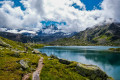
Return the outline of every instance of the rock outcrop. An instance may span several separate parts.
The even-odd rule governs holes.
[[[56,59],[60,59],[58,57],[54,55],[50,55],[50,57]]]

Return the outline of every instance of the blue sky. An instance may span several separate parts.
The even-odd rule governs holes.
[[[66,25],[66,23],[65,22],[61,22],[51,21],[41,21],[42,24],[48,26],[53,25],[54,23],[55,26],[60,25]]]
[[[81,2],[85,4],[86,8],[86,10],[90,11],[93,10],[94,10],[94,8],[101,10],[100,4],[101,4],[103,0],[81,0]],[[74,8],[81,10],[80,7],[81,6],[79,6],[75,3],[71,6],[74,6]]]
[[[81,3],[82,1],[85,5],[87,10],[93,10],[95,6],[96,8],[97,9],[101,9],[100,4],[101,4],[103,0],[81,0]]]
[[[14,1],[14,7],[20,6],[22,10],[26,10],[25,9],[22,3],[19,2],[22,0],[11,0]]]

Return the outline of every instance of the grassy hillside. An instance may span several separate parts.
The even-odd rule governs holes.
[[[31,72],[35,70],[38,63],[38,61],[40,57],[39,55],[35,54],[32,53],[33,49],[26,45],[22,43],[13,41],[0,37],[0,80],[21,80],[23,75],[27,73]],[[20,62],[21,61],[23,60],[25,62],[22,62],[26,64],[25,65],[21,65]]]
[[[55,45],[68,46],[70,45],[73,46],[86,45],[86,46],[89,45],[96,45],[89,42],[78,39],[68,38],[62,38],[64,39],[60,39],[46,44],[53,45]]]

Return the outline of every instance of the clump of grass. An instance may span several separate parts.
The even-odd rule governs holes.
[[[45,46],[42,44],[31,43],[27,43],[27,45],[28,45],[32,48],[41,48]]]
[[[120,53],[120,48],[109,48],[110,51],[119,51]]]

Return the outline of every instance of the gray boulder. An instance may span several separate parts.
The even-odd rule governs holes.
[[[80,75],[83,75],[81,76],[87,77],[91,80],[114,80],[112,78],[108,77],[109,76],[98,67],[93,65],[87,65],[79,63],[78,63],[76,67],[76,69]]]

